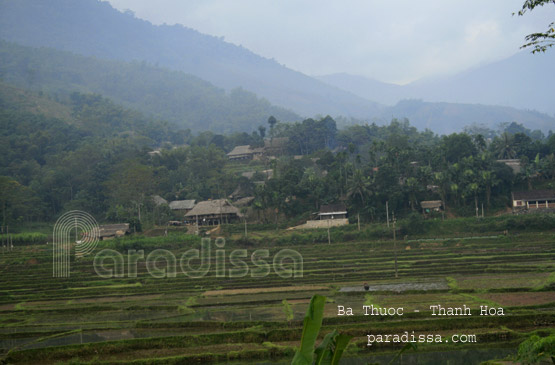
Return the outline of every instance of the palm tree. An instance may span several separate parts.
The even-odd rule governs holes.
[[[448,175],[444,172],[436,172],[433,176],[433,182],[438,185],[441,198],[443,202],[444,208],[446,211],[447,207],[447,187],[449,183],[449,179]]]
[[[351,177],[348,182],[348,192],[347,194],[349,198],[356,197],[360,200],[361,208],[364,208],[366,200],[371,194],[371,190],[370,188],[371,184],[368,177],[366,177],[360,169],[356,169]]]
[[[516,153],[514,147],[514,135],[504,132],[501,136],[496,139],[495,144],[495,151],[499,159],[511,159],[515,158]]]
[[[499,178],[498,180],[497,177],[494,172],[487,170],[483,171],[481,171],[481,178],[482,182],[485,187],[486,191],[486,200],[488,208],[489,208],[490,204],[491,192],[492,187],[496,186],[499,182]]]
[[[409,194],[409,198],[412,211],[415,211],[416,201],[416,195],[419,190],[420,186],[420,185],[418,181],[415,177],[411,177],[406,180],[406,184],[405,185]]]

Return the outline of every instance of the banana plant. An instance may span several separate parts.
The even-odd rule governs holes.
[[[352,336],[342,334],[335,330],[325,336],[319,346],[315,348],[315,344],[322,324],[325,303],[326,297],[319,295],[314,295],[311,300],[304,319],[300,348],[296,352],[291,364],[294,365],[310,365],[314,364],[321,365],[334,365],[339,364],[339,361]]]

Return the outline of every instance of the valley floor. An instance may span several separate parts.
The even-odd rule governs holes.
[[[407,360],[418,359],[419,363],[474,363],[515,354],[518,344],[534,332],[543,336],[553,333],[555,318],[555,231],[489,236],[483,238],[404,241],[397,241],[398,279],[394,272],[394,246],[392,241],[364,242],[258,247],[229,244],[225,249],[225,264],[227,269],[235,267],[230,260],[231,252],[238,249],[246,250],[245,261],[250,271],[243,277],[222,276],[213,246],[208,274],[200,278],[190,278],[177,269],[176,277],[153,278],[144,261],[139,261],[135,278],[125,268],[123,278],[102,278],[95,272],[92,257],[72,259],[70,278],[52,278],[52,252],[50,246],[22,246],[0,254],[0,351],[5,362],[28,364],[133,362],[139,364],[226,362],[290,362],[301,337],[303,318],[312,294],[327,296],[322,336],[336,328],[354,336],[341,362],[347,364],[388,363],[404,344],[375,342],[368,347],[369,335],[420,334],[438,334],[443,339],[443,343],[423,343],[401,355]],[[302,277],[281,277],[272,269],[266,277],[252,277],[255,267],[249,257],[258,249],[268,249],[270,260],[282,249],[296,250],[302,257]],[[121,249],[144,249],[146,257],[153,247],[141,247],[142,240],[131,238],[124,242],[108,241],[99,248]],[[180,243],[178,235],[171,244],[171,236],[159,244],[179,258],[185,251],[198,246],[194,243]],[[432,305],[440,305],[445,308],[470,307],[472,316],[432,316]],[[403,308],[403,316],[364,316],[363,305],[384,308]],[[453,335],[475,335],[475,342],[462,344],[449,342]],[[480,305],[502,310],[504,315],[480,315]],[[353,308],[354,316],[338,316],[338,306]],[[283,259],[283,268],[293,268],[293,259]]]

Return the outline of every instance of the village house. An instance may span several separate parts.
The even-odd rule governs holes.
[[[345,204],[341,203],[337,203],[339,204],[322,205],[318,214],[318,220],[339,219],[343,219],[347,218],[347,210]]]
[[[152,195],[152,201],[157,207],[163,205],[168,205],[168,204],[167,200],[158,195],[154,195],[153,197]]]
[[[235,146],[227,155],[228,159],[232,161],[251,160],[259,160],[265,157],[283,155],[286,151],[289,138],[287,137],[275,137],[277,138],[265,139],[263,147],[253,147],[249,145],[245,145]]]
[[[433,201],[421,201],[420,204],[422,211],[423,214],[429,214],[433,212],[439,212],[443,210],[443,202],[440,200],[435,200]]]
[[[229,160],[249,160],[253,158],[253,153],[249,145],[243,145],[239,146],[235,146],[233,150],[228,153],[227,154]]]
[[[107,240],[119,237],[122,237],[130,233],[130,227],[129,223],[124,223],[120,224],[99,225],[99,240]]]
[[[555,190],[535,190],[531,191],[512,192],[512,203],[513,211],[525,210],[538,209],[546,209],[550,208],[555,209]]]
[[[253,148],[248,145],[240,145],[242,146],[237,146],[231,151],[227,155],[229,160],[237,160],[235,161],[244,160],[257,160],[261,158],[264,154],[264,148]]]
[[[512,169],[514,174],[516,174],[520,173],[522,168],[520,159],[502,159],[500,160],[496,160],[496,162],[505,164],[506,165]]]
[[[195,200],[176,200],[178,201],[173,201],[169,203],[169,206],[173,213],[177,214],[176,215],[184,217],[190,210],[192,210],[195,205]]]
[[[238,220],[241,216],[239,209],[234,206],[226,199],[219,199],[215,200],[210,200],[197,203],[192,210],[184,215],[188,222],[201,226],[204,225],[218,225],[224,223],[230,223]]]

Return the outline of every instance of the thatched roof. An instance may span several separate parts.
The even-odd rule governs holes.
[[[235,206],[240,207],[248,206],[253,202],[255,198],[251,196],[249,197],[244,197],[237,200],[234,203]]]
[[[555,200],[555,190],[534,190],[532,191],[528,191],[514,192],[513,195],[514,200],[523,200],[527,201],[534,200],[532,201],[539,200]]]
[[[164,204],[168,204],[167,200],[158,195],[154,195],[153,197],[152,195],[152,200],[156,206],[159,206]]]
[[[286,137],[277,137],[275,138],[269,139],[265,139],[264,142],[264,148],[271,148],[278,149],[285,148],[290,138]]]
[[[228,157],[232,157],[237,156],[252,154],[254,152],[251,150],[249,145],[243,145],[241,146],[236,146],[232,151],[227,154]]]
[[[520,159],[504,159],[500,160],[496,160],[498,161],[496,162],[503,163],[512,169],[514,174],[517,174],[521,172],[522,168],[521,162]]]
[[[179,200],[177,201],[173,201],[169,203],[169,205],[170,209],[175,210],[188,210],[193,209],[193,208],[195,204],[195,200]]]
[[[225,199],[218,199],[216,200],[203,201],[196,204],[192,210],[188,212],[185,216],[187,217],[191,217],[207,215],[232,214],[240,215],[239,209],[232,205],[230,202]]]
[[[437,200],[433,201],[421,201],[420,204],[423,209],[435,209],[440,208],[443,204],[441,200]]]
[[[263,154],[265,152],[263,147],[252,148],[251,146],[251,149],[250,149],[253,154]]]
[[[127,222],[122,224],[115,224],[103,225],[99,226],[99,236],[100,238],[107,237],[117,237],[125,235],[126,233],[130,233],[130,226]]]

